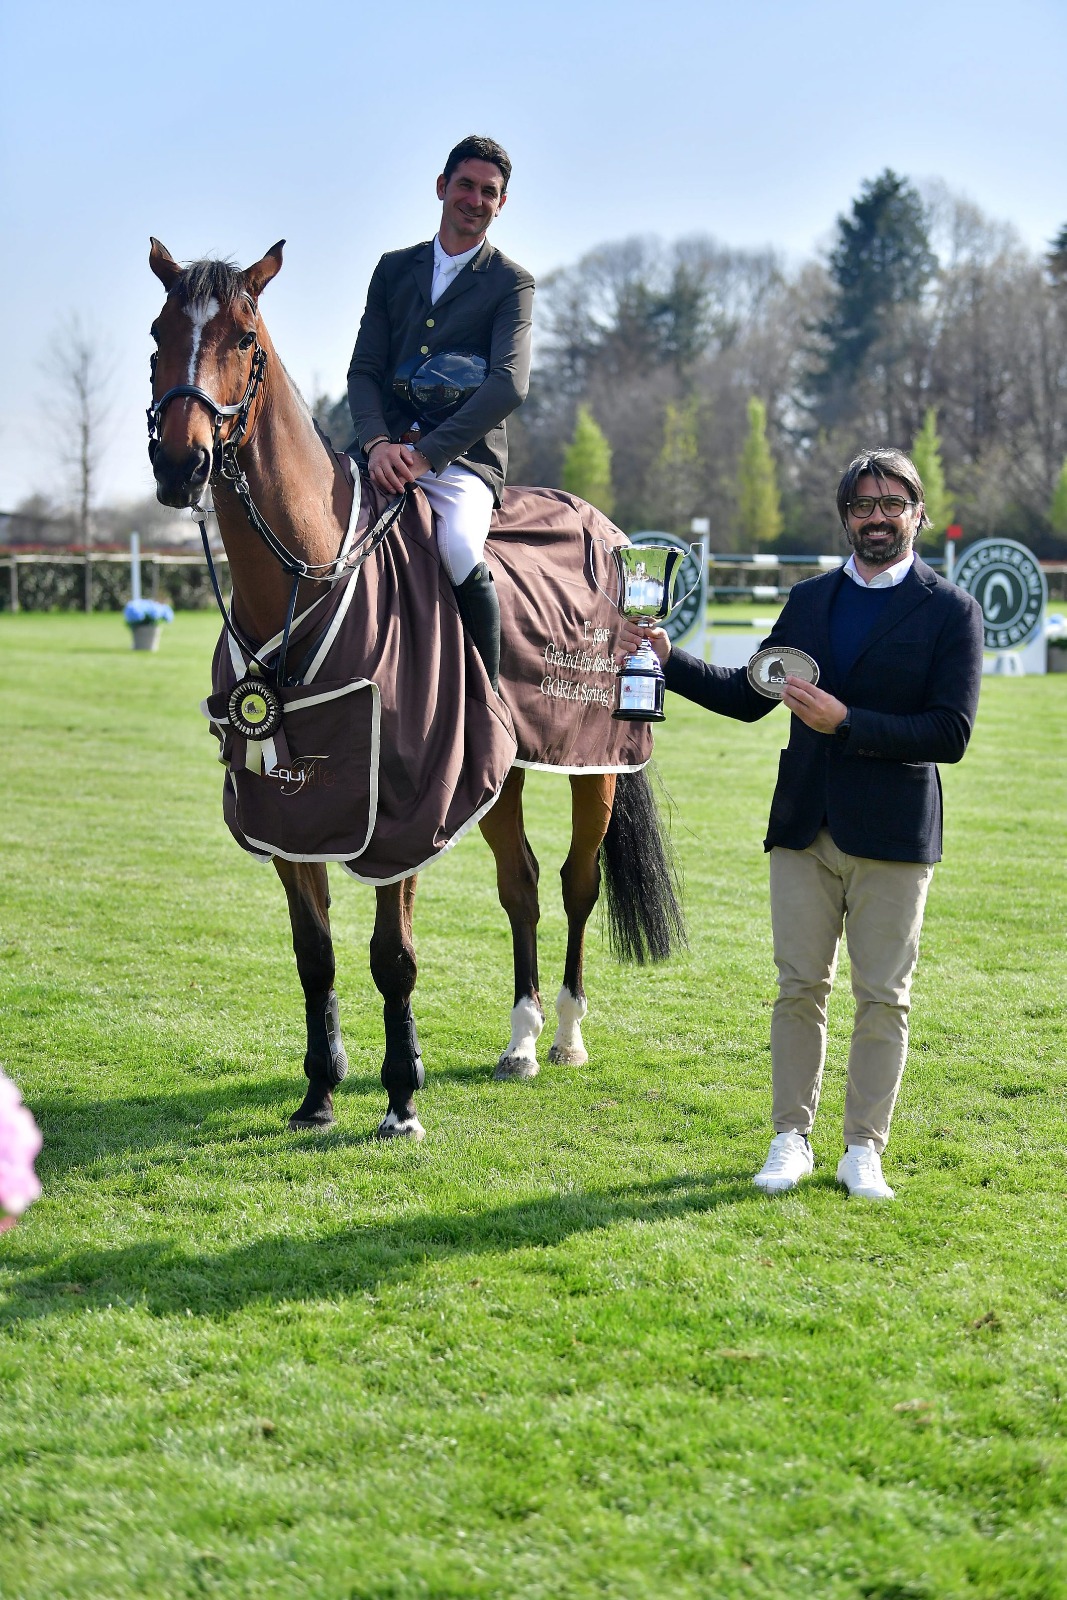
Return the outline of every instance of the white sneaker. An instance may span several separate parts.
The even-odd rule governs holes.
[[[777,1135],[772,1139],[764,1166],[753,1178],[754,1185],[766,1193],[779,1193],[788,1191],[796,1187],[800,1179],[811,1174],[814,1166],[813,1153],[806,1137],[794,1131],[788,1131]]]
[[[850,1144],[837,1169],[837,1182],[847,1188],[851,1197],[873,1199],[895,1199],[894,1191],[884,1180],[879,1153],[874,1149],[873,1141],[868,1140],[860,1144]]]

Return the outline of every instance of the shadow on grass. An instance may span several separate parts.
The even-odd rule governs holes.
[[[338,1121],[326,1134],[289,1134],[288,1119],[301,1103],[307,1086],[303,1073],[254,1078],[243,1075],[246,1069],[224,1071],[202,1086],[188,1086],[167,1094],[154,1095],[138,1090],[125,1097],[83,1098],[73,1095],[33,1097],[33,1112],[45,1136],[45,1150],[37,1165],[43,1178],[75,1172],[127,1156],[146,1156],[181,1143],[192,1152],[227,1140],[248,1144],[288,1135],[292,1140],[311,1145],[324,1138],[333,1145],[362,1146],[373,1140],[388,1103],[377,1069],[354,1066],[334,1096]],[[493,1090],[494,1059],[478,1066],[443,1066],[427,1076],[427,1088],[418,1096],[420,1111],[429,1128],[433,1120],[433,1090],[435,1083]],[[519,1082],[495,1085],[495,1091],[504,1097],[531,1092],[532,1085]]]
[[[37,1164],[41,1176],[58,1176],[125,1155],[142,1156],[181,1144],[194,1151],[224,1140],[247,1144],[288,1134],[288,1118],[303,1100],[308,1083],[298,1064],[292,1073],[260,1075],[252,1066],[188,1068],[184,1087],[154,1096],[140,1087],[125,1096],[81,1097],[76,1091],[61,1095],[33,1094],[32,1109],[45,1137],[44,1153]],[[335,1094],[336,1124],[325,1134],[291,1134],[291,1138],[310,1143],[325,1138],[336,1144],[361,1146],[373,1140],[388,1103],[377,1066],[365,1055],[352,1061],[349,1073]],[[427,1070],[426,1088],[417,1096],[421,1116],[429,1129],[434,1121],[434,1088],[448,1084],[501,1097],[502,1112],[509,1098],[537,1093],[538,1080],[494,1081],[495,1053],[474,1064],[444,1064]],[[548,1067],[545,1075],[574,1074],[583,1068]],[[592,1075],[586,1084],[590,1093],[598,1090]]]
[[[574,1237],[631,1222],[654,1223],[711,1212],[727,1204],[765,1203],[745,1175],[733,1173],[715,1178],[676,1177],[582,1193],[550,1194],[475,1213],[429,1214],[343,1230],[306,1241],[278,1235],[214,1254],[198,1253],[172,1240],[145,1242],[121,1249],[80,1251],[57,1258],[24,1257],[18,1289],[0,1305],[0,1324],[73,1314],[92,1306],[120,1303],[143,1306],[156,1315],[226,1315],[246,1305],[323,1299],[364,1292],[411,1277],[427,1265],[459,1257],[554,1247]]]

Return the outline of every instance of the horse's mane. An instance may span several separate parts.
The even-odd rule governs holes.
[[[193,305],[213,297],[222,307],[229,308],[245,290],[244,277],[241,269],[229,261],[218,259],[204,259],[189,263],[175,282],[172,291],[181,305]]]

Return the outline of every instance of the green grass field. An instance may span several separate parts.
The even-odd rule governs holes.
[[[331,1134],[294,1136],[284,1126],[301,1093],[302,1011],[280,886],[224,833],[214,742],[198,712],[217,623],[210,615],[180,615],[156,656],[134,654],[118,617],[21,615],[0,620],[4,788],[0,809],[0,1063],[18,1082],[44,1130],[43,1198],[0,1243],[0,1595],[6,1600],[205,1596],[397,1600],[401,1597],[831,1597],[842,1600],[1046,1600],[1067,1594],[1067,1273],[1064,956],[1067,677],[987,681],[970,754],[944,777],[947,857],[934,878],[915,990],[911,1056],[885,1166],[896,1204],[851,1203],[835,1184],[851,994],[842,961],[813,1180],[779,1201],[751,1188],[769,1136],[769,1010],[773,997],[763,835],[785,713],[747,729],[671,699],[656,749],[685,883],[692,949],[664,970],[618,969],[595,933],[588,957],[590,1066],[545,1069],[534,1083],[493,1083],[511,1001],[510,944],[486,847],[472,836],[422,879],[415,923],[421,962],[416,1008],[428,1074],[421,1147],[379,1144],[381,1010],[366,967],[373,895],[338,875],[334,906],[342,1013],[352,1065]],[[556,996],[565,936],[556,880],[569,802],[564,780],[531,776],[529,832],[542,864],[544,998]]]

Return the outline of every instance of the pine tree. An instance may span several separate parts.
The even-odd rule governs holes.
[[[586,500],[607,516],[611,515],[614,503],[611,475],[612,452],[609,442],[587,405],[581,404],[578,408],[573,438],[565,454],[562,476],[562,485],[565,490]]]
[[[768,545],[778,538],[783,526],[775,467],[766,436],[766,409],[761,401],[754,397],[748,401],[748,432],[739,461],[737,480],[741,547],[755,549]]]
[[[1058,534],[1067,535],[1067,460],[1065,460],[1060,472],[1050,506],[1049,513],[1049,518],[1053,531]]]
[[[923,425],[914,442],[911,455],[924,487],[925,508],[934,534],[942,534],[952,521],[955,507],[954,498],[947,489],[941,458],[941,444],[937,429],[937,412],[931,407],[925,411]]]
[[[823,363],[810,377],[815,416],[823,427],[832,427],[848,414],[853,389],[861,376],[871,350],[890,330],[896,307],[918,303],[937,265],[929,245],[924,208],[917,192],[906,180],[887,168],[876,180],[866,182],[849,215],[837,218],[837,240],[829,262],[834,294],[830,313],[818,326],[826,347]]]

